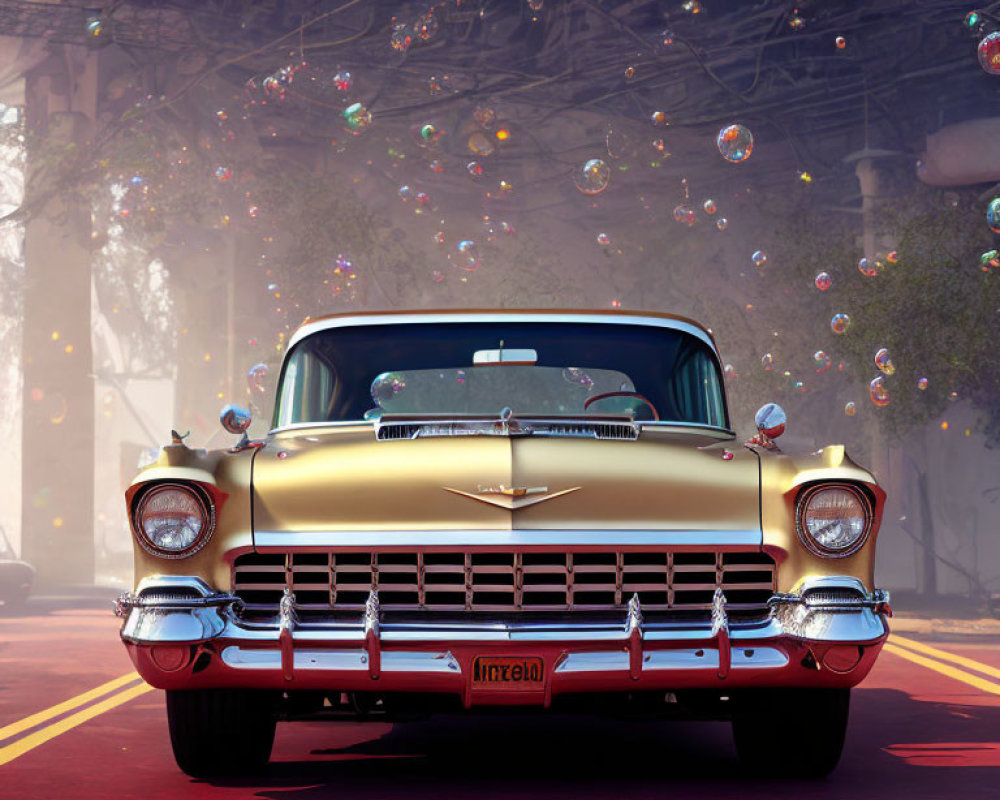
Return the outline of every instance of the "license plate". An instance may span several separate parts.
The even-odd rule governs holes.
[[[511,690],[542,690],[544,686],[544,669],[542,657],[505,657],[479,656],[474,659],[472,677],[472,689]]]

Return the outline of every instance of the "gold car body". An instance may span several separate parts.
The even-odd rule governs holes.
[[[884,496],[871,473],[854,463],[839,444],[802,456],[784,453],[771,442],[746,446],[724,427],[642,422],[628,439],[517,435],[516,422],[498,420],[488,435],[380,437],[378,420],[278,426],[259,444],[209,452],[174,443],[138,474],[126,495],[130,513],[144,488],[165,483],[198,484],[214,505],[214,530],[197,553],[170,559],[135,544],[135,589],[120,602],[124,640],[142,676],[160,688],[244,687],[352,691],[426,691],[458,694],[466,704],[548,704],[557,693],[752,686],[852,686],[867,674],[887,634],[888,596],[874,587],[874,556]],[[340,326],[485,320],[571,321],[667,327],[700,337],[718,358],[711,334],[693,321],[665,314],[612,312],[447,312],[342,315],[307,321],[289,344]],[[869,530],[862,547],[841,558],[818,555],[796,528],[797,505],[804,489],[831,484],[857,487],[868,504]],[[451,615],[418,615],[429,602],[434,556],[461,552],[466,597]],[[521,686],[479,684],[476,658],[541,658],[544,678]],[[558,573],[559,614],[526,611],[533,571]],[[600,554],[608,554],[608,601],[599,613],[587,613],[585,572],[603,569]],[[746,594],[739,570],[759,577],[766,562],[767,592],[750,610],[725,597]],[[500,607],[477,598],[493,598],[479,573],[491,569],[512,574]],[[655,560],[663,593],[642,604],[630,572],[648,578]],[[353,570],[367,597],[337,607],[337,591],[348,597],[343,570]],[[263,610],[248,601],[261,578],[265,589],[284,590]],[[685,593],[685,574],[691,575],[710,596]],[[553,566],[542,554],[565,554],[566,566]],[[392,596],[414,601],[393,612]]]

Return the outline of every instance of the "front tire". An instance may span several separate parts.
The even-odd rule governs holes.
[[[733,733],[737,751],[741,761],[749,771],[763,775],[820,778],[830,773],[837,765],[843,748],[849,712],[850,689],[811,689],[789,688],[770,690],[749,690],[733,697]]]
[[[179,768],[191,777],[205,777],[256,773],[268,763],[273,742],[276,722],[275,693],[262,691],[219,689],[203,690],[166,690],[168,724],[174,757]]]

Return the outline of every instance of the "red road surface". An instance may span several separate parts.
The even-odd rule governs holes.
[[[432,800],[543,798],[550,800],[689,798],[885,800],[890,798],[984,800],[1000,797],[1000,678],[950,665],[996,687],[994,691],[973,686],[890,651],[884,653],[869,678],[854,692],[847,745],[839,768],[826,781],[810,782],[751,779],[739,772],[727,722],[630,722],[583,716],[506,717],[436,717],[427,721],[392,725],[379,723],[280,723],[271,767],[263,778],[216,782],[194,781],[177,770],[170,754],[162,692],[151,691],[100,714],[0,766],[0,797],[10,800],[97,798],[260,798],[278,800],[425,798]],[[92,609],[0,617],[0,729],[129,672],[132,667],[117,639],[118,623],[107,610]],[[929,642],[937,648],[1000,670],[1000,641]],[[805,718],[788,736],[808,736],[809,721]],[[23,736],[18,734],[0,742],[0,751]],[[781,759],[781,743],[776,741],[774,758]]]

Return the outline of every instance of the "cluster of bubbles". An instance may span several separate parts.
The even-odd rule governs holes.
[[[728,161],[732,163],[742,162],[749,158],[753,149],[753,136],[748,128],[740,124],[731,124],[721,129],[717,135],[716,144],[721,155]]]
[[[585,194],[592,195],[603,192],[608,187],[610,176],[610,167],[601,159],[596,158],[586,161],[575,180],[577,189]]]

